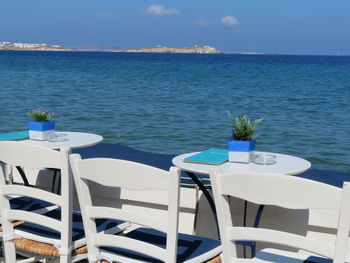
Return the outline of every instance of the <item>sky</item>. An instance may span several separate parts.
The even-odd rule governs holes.
[[[350,55],[350,0],[191,0],[82,0],[0,0],[0,41],[56,44],[68,47],[76,47],[94,44],[102,46],[117,48],[139,48],[160,45],[172,47],[181,47],[197,45],[209,45],[226,52],[250,52],[288,54],[332,55]]]

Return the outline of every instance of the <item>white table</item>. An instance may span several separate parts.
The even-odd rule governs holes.
[[[181,169],[181,170],[193,173],[205,174],[209,174],[210,170],[214,168],[218,168],[223,171],[223,173],[237,174],[238,173],[272,173],[285,174],[292,175],[301,173],[307,170],[311,167],[311,163],[304,159],[294,156],[276,153],[270,153],[276,155],[277,161],[275,164],[270,165],[266,165],[256,164],[252,162],[247,164],[241,163],[237,163],[227,162],[223,164],[219,165],[213,165],[199,164],[184,162],[185,157],[186,158],[199,152],[193,152],[180,155],[172,159],[173,164]],[[264,152],[255,151],[256,154]]]
[[[103,137],[99,135],[95,134],[78,132],[55,132],[58,136],[66,134],[66,136],[65,140],[61,141],[53,142],[55,141],[41,141],[26,139],[28,140],[23,140],[23,142],[34,144],[53,149],[68,148],[81,148],[95,145],[99,143],[103,140]]]
[[[63,140],[55,141],[46,140],[44,141],[32,140],[28,139],[26,140],[22,140],[22,142],[38,145],[52,149],[57,150],[64,148],[71,148],[71,149],[87,147],[95,145],[99,143],[103,140],[102,136],[96,134],[77,132],[56,132],[55,130],[55,134]],[[20,167],[16,167],[22,178],[25,185],[30,185],[25,175],[24,171]],[[56,177],[58,171],[54,169],[53,184],[52,190],[54,188]]]
[[[301,173],[307,170],[311,167],[311,163],[304,159],[294,156],[276,153],[259,152],[255,150],[255,154],[263,153],[276,155],[276,164],[264,165],[252,163],[244,164],[246,163],[240,163],[226,162],[220,165],[214,165],[200,164],[184,162],[184,159],[199,152],[188,153],[177,156],[172,159],[172,163],[186,173],[199,187],[205,196],[213,212],[217,224],[218,238],[219,236],[218,224],[217,220],[215,204],[213,199],[207,189],[195,174],[203,174],[208,175],[211,169],[217,168],[222,170],[223,173],[237,174],[242,173],[266,173],[285,174],[292,175]],[[259,209],[260,216],[263,210],[264,206],[260,206]],[[244,216],[243,222],[245,226],[246,219]],[[246,212],[247,202],[245,202],[245,210]]]

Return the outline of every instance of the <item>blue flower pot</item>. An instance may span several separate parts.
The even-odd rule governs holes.
[[[251,160],[252,154],[255,149],[256,141],[254,140],[249,141],[245,141],[229,140],[228,143],[228,149],[229,161],[232,162],[245,163],[249,163]]]
[[[28,124],[29,132],[29,136],[31,140],[48,140],[53,133],[54,133],[55,127],[55,121],[51,120],[50,121],[44,122],[29,121]]]

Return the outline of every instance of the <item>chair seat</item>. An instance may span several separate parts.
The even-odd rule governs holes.
[[[53,245],[41,242],[40,242],[25,238],[18,238],[14,240],[15,247],[22,250],[28,252],[46,256],[53,257],[59,257],[60,255],[59,250]],[[87,245],[83,246],[73,250],[72,253],[73,256],[87,253]]]
[[[33,211],[43,209],[49,207],[54,206],[53,204],[45,201],[36,199],[29,197],[15,197],[10,200],[11,209],[16,209],[20,210]]]
[[[264,249],[260,251],[252,261],[252,263],[331,263],[334,262],[330,259],[313,256],[310,256],[299,253],[291,252],[283,250],[274,249],[268,248],[270,249]]]
[[[12,209],[22,210],[29,211],[38,211],[39,214],[41,210],[43,214],[44,213],[47,212],[49,207],[58,207],[48,202],[43,201],[28,197],[15,197],[9,201]],[[23,221],[17,221],[12,223],[13,226],[17,226],[23,223]],[[0,227],[0,232],[4,231],[3,230],[1,224]]]
[[[199,262],[206,262],[215,258],[216,262],[221,262],[221,257],[216,258],[221,252],[221,245],[220,241],[192,235],[182,234],[179,233],[178,240],[177,262],[186,262],[192,260]],[[139,228],[124,235],[130,238],[146,242],[153,245],[163,248],[166,248],[166,234],[162,233],[162,232],[147,228]],[[110,247],[101,247],[101,257],[107,260],[111,260],[112,259],[116,261],[123,257],[133,258],[136,261],[142,261],[156,263],[163,261],[131,251],[123,249]],[[120,257],[113,255],[117,253]]]
[[[60,232],[56,231],[52,229],[27,222],[26,222],[15,228],[15,234],[22,238],[16,238],[15,243],[17,247],[26,251],[34,253],[47,250],[49,254],[42,254],[45,255],[59,256],[58,252],[56,248],[60,241]],[[72,233],[73,249],[79,248],[85,245],[85,235],[81,212],[73,212],[73,224]],[[125,229],[129,224],[123,221],[118,220],[100,219],[96,221],[98,232],[105,231],[110,231],[115,234]],[[60,220],[61,216],[61,209],[56,209],[44,214],[47,216],[55,219]]]

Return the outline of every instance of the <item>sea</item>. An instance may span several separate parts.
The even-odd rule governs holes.
[[[161,54],[94,52],[60,52],[0,51],[0,133],[27,130],[28,109],[47,108],[55,113],[56,130],[96,133],[102,135],[105,143],[120,143],[140,150],[159,153],[176,154],[205,150],[211,148],[226,148],[232,127],[228,112],[235,116],[245,113],[252,120],[264,118],[257,129],[257,150],[289,154],[305,158],[311,162],[313,168],[324,170],[350,173],[350,56],[252,55],[224,54]]]

